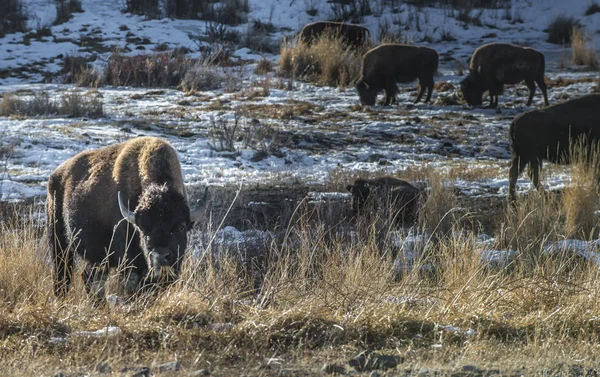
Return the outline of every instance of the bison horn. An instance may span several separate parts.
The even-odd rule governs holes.
[[[127,205],[123,202],[123,200],[120,190],[118,193],[118,200],[121,213],[123,217],[124,218],[129,222],[133,224],[135,224],[135,213],[129,210]]]
[[[369,86],[367,82],[363,81],[363,83],[365,87],[366,90],[370,89],[369,88]]]
[[[206,187],[205,190],[203,197],[199,206],[196,208],[190,211],[190,221],[194,224],[198,221],[205,207],[206,207],[208,194],[208,187]]]

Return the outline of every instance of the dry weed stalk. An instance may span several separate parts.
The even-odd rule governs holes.
[[[575,27],[572,29],[571,44],[573,59],[572,57],[573,64],[588,67],[596,71],[600,66],[594,46],[590,39],[581,28]]]

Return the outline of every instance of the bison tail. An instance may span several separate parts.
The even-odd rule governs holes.
[[[516,124],[516,120],[513,120],[510,125],[509,128],[509,137],[511,154],[513,157],[519,155],[520,155],[516,141],[515,132]]]

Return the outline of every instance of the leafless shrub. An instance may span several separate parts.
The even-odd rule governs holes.
[[[21,98],[15,94],[5,94],[0,107],[4,116],[14,115],[21,116],[43,116],[56,115],[78,117],[90,117],[94,118],[104,116],[102,100],[96,96],[88,97],[84,96],[78,91],[70,91],[62,95],[60,99],[52,99],[46,91],[32,93],[34,94],[28,98]]]
[[[557,16],[550,22],[546,31],[548,35],[547,41],[551,43],[558,44],[563,44],[570,43],[572,35],[574,29],[581,29],[581,24],[578,20],[571,16],[561,14]]]
[[[592,1],[588,6],[584,14],[586,16],[587,16],[600,12],[600,6],[596,1]]]
[[[121,55],[119,51],[115,51],[109,58],[105,73],[105,79],[107,84],[115,86],[158,87],[174,87],[180,84],[182,80],[192,63],[188,58],[183,55],[174,56],[170,53],[143,54],[132,56],[127,56]]]
[[[91,67],[91,65],[87,62],[85,57],[81,56],[65,55],[62,62],[62,68],[60,73],[63,83],[74,83],[80,86],[97,87],[103,85],[101,72]]]
[[[481,18],[484,11],[481,9],[474,12],[472,8],[466,7],[459,9],[456,16],[457,20],[458,20],[466,24],[472,24],[478,26],[482,26]]]
[[[72,18],[72,13],[83,12],[82,3],[81,5],[81,0],[56,0],[56,16],[55,20],[53,24],[58,25],[68,21]]]
[[[5,34],[19,32],[23,32],[27,31],[26,24],[28,18],[23,6],[22,0],[4,0],[0,2],[0,37],[4,37]]]
[[[124,6],[122,9],[123,12],[135,14],[144,16],[150,18],[158,18],[161,13],[159,7],[159,0],[124,0]]]
[[[203,59],[205,60],[198,61],[189,69],[188,69],[181,82],[182,89],[186,91],[201,91],[214,90],[220,88],[225,81],[224,75],[212,63],[210,59]]]
[[[304,1],[306,8],[305,7],[306,12],[308,15],[313,17],[317,15],[318,13],[318,7],[317,9],[318,0],[304,0]]]
[[[244,40],[244,46],[249,48],[252,50],[260,52],[272,53],[276,52],[278,45],[271,39],[270,34],[274,31],[274,27],[272,23],[265,23],[255,20],[247,30]]]
[[[240,41],[240,33],[235,30],[230,28],[227,24],[215,21],[211,21],[206,24],[205,29],[205,33],[206,39],[210,42],[225,42],[236,43]]]
[[[98,118],[103,116],[103,104],[99,96],[84,96],[80,91],[69,91],[61,96],[59,108],[59,113],[62,115],[68,115],[74,117],[81,117]]]
[[[335,1],[331,2],[331,14],[330,19],[336,21],[349,21],[353,23],[358,23],[362,22],[362,17],[367,16],[372,14],[371,4],[371,0],[346,0],[344,1]]]
[[[254,73],[258,74],[263,75],[273,71],[274,69],[274,63],[270,60],[266,58],[262,58],[257,64],[257,66]]]

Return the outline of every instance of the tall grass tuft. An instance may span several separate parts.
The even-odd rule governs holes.
[[[588,67],[596,71],[600,66],[599,60],[593,44],[589,38],[581,28],[573,28],[571,36],[571,44],[573,59],[573,64]]]
[[[281,47],[279,64],[281,73],[285,76],[298,78],[321,85],[345,87],[351,85],[353,81],[358,75],[360,68],[360,61],[361,53],[345,45],[340,37],[329,34],[323,36],[309,46],[303,43],[294,45],[284,42]]]
[[[577,140],[570,148],[571,163],[574,165],[571,176],[571,183],[564,191],[561,198],[562,211],[565,215],[564,234],[569,238],[574,237],[579,238],[588,239],[597,235],[596,229],[598,224],[598,219],[595,214],[600,198],[598,190],[598,179],[600,176],[598,170],[600,166],[600,152],[596,144],[590,147],[585,145],[585,140]]]

